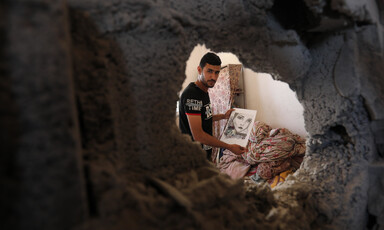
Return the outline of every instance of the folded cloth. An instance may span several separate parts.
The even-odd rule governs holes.
[[[245,176],[249,170],[251,166],[244,161],[240,156],[236,155],[229,150],[227,150],[227,149],[223,151],[223,155],[220,159],[220,161],[217,165],[217,166],[222,173],[226,173],[227,174],[233,179],[237,179],[241,178]]]

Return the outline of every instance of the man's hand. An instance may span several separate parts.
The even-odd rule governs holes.
[[[235,110],[236,109],[229,109],[224,115],[224,119],[229,119],[231,112]]]
[[[247,150],[247,148],[245,148],[239,145],[235,144],[230,144],[228,148],[229,150],[237,155],[241,155],[241,154],[246,152]]]

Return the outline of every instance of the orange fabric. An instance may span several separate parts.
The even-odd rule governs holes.
[[[278,175],[277,175],[272,179],[268,181],[271,187],[272,188],[273,188],[279,184],[285,181],[288,175],[292,174],[293,172],[292,170],[288,170],[283,172]]]

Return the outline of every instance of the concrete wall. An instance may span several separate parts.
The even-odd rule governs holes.
[[[206,1],[92,0],[47,1],[37,0],[8,0],[0,2],[1,21],[0,68],[3,80],[0,85],[1,157],[1,209],[2,229],[181,229],[185,228],[200,229],[287,229],[383,229],[383,142],[384,107],[383,54],[383,6],[381,1],[342,0],[338,1],[312,0],[284,1],[228,0]],[[287,82],[304,108],[304,119],[309,136],[306,156],[300,169],[283,184],[272,190],[262,185],[244,187],[241,181],[234,181],[218,172],[206,159],[200,147],[178,131],[174,121],[175,102],[185,77],[185,63],[196,44],[206,44],[208,49],[234,53],[244,65],[255,71],[269,73],[276,79]]]
[[[1,68],[0,103],[0,140],[1,146],[0,169],[1,190],[0,203],[1,229],[69,229],[84,222],[88,215],[88,208],[86,196],[81,151],[81,144],[74,93],[71,47],[71,38],[69,26],[68,7],[65,1],[56,1],[52,3],[41,1],[6,1],[1,3],[1,35],[0,64]]]

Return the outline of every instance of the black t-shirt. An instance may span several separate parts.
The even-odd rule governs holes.
[[[187,115],[200,115],[202,122],[202,127],[203,131],[204,131],[210,135],[212,135],[212,110],[210,101],[209,94],[200,89],[195,83],[191,82],[185,89],[181,95],[179,103],[179,126],[182,133],[188,134],[193,138],[188,122]],[[207,151],[209,155],[212,147],[203,144],[203,149]]]

